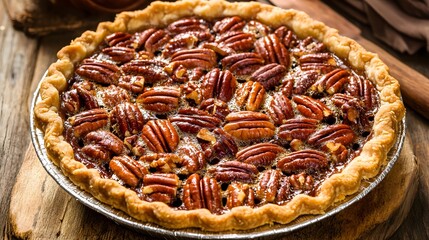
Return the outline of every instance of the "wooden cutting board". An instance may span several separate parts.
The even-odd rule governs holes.
[[[37,159],[34,150],[30,145],[27,151],[24,161],[12,192],[9,218],[13,226],[13,232],[16,237],[30,239],[51,239],[55,238],[68,239],[84,238],[88,239],[114,239],[118,238],[133,239],[153,239],[120,226],[105,217],[82,205],[60,188],[44,170]],[[418,186],[417,167],[409,141],[407,140],[398,162],[383,182],[367,196],[344,211],[321,222],[288,235],[287,239],[348,239],[352,238],[373,239],[386,239],[396,230],[407,214],[412,203]],[[378,47],[360,36],[360,30],[319,1],[311,1],[295,0],[285,1],[277,0],[278,4],[284,7],[290,7],[306,11],[310,15],[340,30],[340,33],[355,39],[369,50],[379,53],[380,57],[392,68],[392,74],[402,82],[406,82],[410,80],[429,81],[425,78]]]

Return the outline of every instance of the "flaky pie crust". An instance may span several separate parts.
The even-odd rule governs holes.
[[[278,223],[286,224],[303,214],[322,214],[335,203],[358,191],[362,180],[376,176],[385,162],[389,151],[394,143],[398,129],[398,124],[404,116],[405,110],[400,97],[400,88],[398,82],[389,74],[387,66],[373,53],[368,52],[353,40],[339,35],[338,31],[310,18],[305,13],[290,9],[286,10],[271,6],[253,2],[243,3],[229,3],[225,1],[186,0],[173,3],[155,2],[143,10],[118,14],[114,22],[104,22],[99,24],[96,31],[87,31],[57,53],[58,60],[49,67],[46,77],[42,80],[39,92],[41,99],[35,106],[35,119],[43,130],[46,149],[50,158],[72,182],[91,194],[97,199],[118,209],[143,222],[152,222],[167,228],[184,228],[195,227],[210,231],[221,231],[235,229],[250,229],[266,224]],[[163,203],[155,202],[150,203],[140,199],[135,192],[121,185],[117,181],[101,178],[97,170],[88,168],[83,164],[75,160],[72,148],[64,139],[63,134],[64,129],[63,120],[59,115],[60,103],[60,93],[67,89],[67,81],[72,75],[78,63],[94,52],[106,36],[115,32],[136,32],[155,26],[164,27],[176,20],[188,16],[195,16],[208,20],[229,16],[238,16],[244,19],[254,19],[275,28],[283,25],[291,29],[300,37],[311,36],[324,43],[330,51],[349,62],[353,69],[364,72],[374,84],[379,92],[380,106],[374,121],[373,136],[363,147],[361,154],[349,163],[340,173],[332,175],[321,186],[318,194],[314,197],[302,194],[296,196],[285,205],[267,204],[259,208],[236,207],[221,215],[211,214],[207,209],[189,210],[175,210]]]

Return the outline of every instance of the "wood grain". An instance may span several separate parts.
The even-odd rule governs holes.
[[[37,42],[27,38],[23,33],[19,32],[13,31],[11,24],[4,10],[0,7],[0,80],[1,84],[0,97],[0,127],[1,125],[0,135],[0,205],[0,230],[5,231],[7,219],[7,214],[9,202],[9,198],[15,177],[22,162],[24,155],[23,149],[27,147],[30,140],[28,132],[29,126],[28,118],[29,107],[26,103],[27,97],[30,93],[31,89],[28,87],[31,83],[34,67],[35,59],[37,55]]]

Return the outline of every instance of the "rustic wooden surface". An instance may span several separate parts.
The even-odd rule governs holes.
[[[3,88],[0,94],[0,123],[2,127],[0,131],[0,137],[2,144],[0,150],[0,176],[0,207],[0,238],[7,239],[14,239],[9,216],[12,188],[15,182],[17,174],[24,160],[25,152],[30,143],[29,128],[29,105],[32,93],[49,63],[55,61],[55,54],[61,46],[68,44],[70,40],[79,35],[79,32],[72,33],[35,39],[28,38],[21,32],[14,30],[4,8],[0,6],[0,69],[0,79]],[[415,155],[420,168],[418,192],[410,213],[391,239],[429,239],[429,149],[427,145],[429,138],[429,122],[412,110],[408,110],[407,117],[407,128]],[[50,196],[57,202],[62,202],[64,216],[71,211],[78,211],[82,213],[79,219],[60,219],[57,225],[46,230],[53,234],[49,238],[61,238],[63,232],[75,232],[76,236],[111,239],[113,235],[102,235],[106,232],[110,232],[110,228],[123,232],[122,238],[127,238],[133,236],[134,232],[125,230],[104,217],[80,205],[63,192],[59,191],[57,195]],[[406,66],[398,65],[398,59],[393,58],[373,44],[368,42],[359,35],[358,28],[354,27],[339,18],[330,14],[330,9],[315,7],[313,2],[306,1],[307,5],[302,5],[311,16],[318,18],[332,26],[339,28],[342,34],[355,38],[365,46],[375,51],[381,51],[381,56],[392,68],[392,72],[397,71],[396,77],[404,81],[420,75]],[[429,75],[425,70],[429,68],[429,63],[423,59],[428,55],[408,56],[397,54],[395,56],[408,60],[404,63],[413,63],[411,67]],[[49,187],[50,178],[41,179],[29,177],[28,185],[35,181],[44,181],[46,187]],[[48,212],[59,206],[54,204],[45,206]],[[36,221],[30,225],[37,226],[42,223],[36,216]],[[80,219],[85,219],[85,228],[81,228]],[[94,228],[98,223],[105,221],[109,224],[101,224],[100,228]],[[303,1],[292,0],[292,3],[298,4]],[[22,196],[31,196],[24,190]],[[66,224],[60,224],[63,220]]]
[[[78,9],[73,6],[67,1],[34,0],[3,0],[4,6],[8,13],[14,27],[23,31],[30,36],[43,36],[55,32],[61,32],[85,28],[94,27],[100,21],[108,19],[112,17],[112,14],[96,14]],[[56,4],[51,3],[56,1]]]

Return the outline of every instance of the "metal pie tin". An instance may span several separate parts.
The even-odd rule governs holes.
[[[275,239],[297,230],[321,221],[345,209],[363,198],[382,181],[392,168],[399,156],[405,139],[405,117],[401,122],[397,128],[398,132],[394,145],[388,154],[386,163],[375,178],[368,180],[358,193],[349,196],[339,204],[327,210],[325,214],[319,215],[307,215],[298,217],[297,219],[287,224],[276,224],[263,226],[249,230],[240,230],[217,232],[209,232],[194,228],[190,229],[170,229],[154,224],[141,222],[131,217],[125,213],[101,202],[88,193],[78,187],[71,182],[53,162],[49,160],[44,143],[43,132],[36,127],[36,123],[34,117],[34,108],[36,104],[40,99],[39,93],[40,83],[33,96],[30,113],[30,118],[31,138],[38,157],[43,166],[47,172],[58,184],[62,188],[80,202],[91,209],[111,219],[118,224],[125,226],[143,233],[149,236],[158,237],[166,239],[271,239]]]

